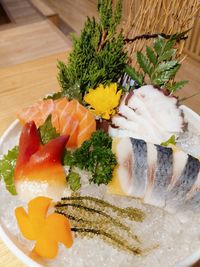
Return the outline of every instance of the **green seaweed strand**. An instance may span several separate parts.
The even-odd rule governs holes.
[[[57,213],[61,214],[65,216],[70,220],[76,221],[76,222],[81,224],[81,226],[85,226],[84,227],[89,225],[94,227],[97,228],[102,228],[106,226],[107,229],[109,224],[108,225],[107,216],[103,221],[101,218],[101,221],[95,221],[93,215],[92,217],[90,216],[87,217],[86,218],[80,217],[80,214],[76,216],[74,213],[70,213],[68,210],[64,210],[64,212],[60,210],[57,210]],[[111,219],[111,224],[112,222],[115,228],[118,227],[128,233],[128,236],[134,240],[139,243],[141,243],[141,242],[137,236],[137,235],[132,234],[131,229],[119,221],[112,221]],[[91,217],[92,221],[88,219],[88,217],[90,218]],[[112,225],[111,226],[112,228]]]
[[[125,208],[121,208],[114,205],[110,203],[100,199],[89,196],[71,196],[73,197],[68,197],[62,198],[62,201],[84,201],[84,200],[93,202],[105,208],[109,208],[113,210],[112,211],[117,213],[119,215],[128,218],[132,221],[142,222],[144,220],[145,216],[144,212],[136,208],[130,208],[132,207]]]
[[[58,204],[57,203],[56,208],[69,207],[67,206],[72,207],[80,209],[84,209],[84,210],[89,212],[91,213],[95,213],[99,214],[99,215],[104,217],[110,221],[116,226],[124,230],[129,232],[132,237],[133,238],[139,242],[139,240],[137,236],[131,234],[131,229],[125,225],[123,224],[118,220],[117,220],[106,213],[102,211],[87,207],[80,204],[72,203],[66,203],[64,204]]]
[[[105,237],[105,238],[110,240],[113,244],[117,245],[117,247],[122,248],[124,250],[126,250],[134,254],[134,255],[138,255],[142,254],[142,250],[139,248],[133,247],[128,245],[123,241],[119,239],[111,234],[106,232],[107,231],[97,229],[87,228],[72,227],[71,230],[77,233],[83,233],[84,235],[88,233],[88,234],[99,235]]]

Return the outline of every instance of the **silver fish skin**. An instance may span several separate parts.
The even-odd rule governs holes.
[[[132,146],[133,151],[134,163],[132,167],[133,179],[133,195],[136,197],[142,198],[144,197],[147,185],[148,173],[147,154],[147,145],[145,141],[138,139],[130,138],[130,139]]]
[[[157,145],[154,146],[156,146],[157,154],[157,159],[153,180],[152,190],[151,195],[148,199],[148,204],[155,205],[160,207],[164,207],[166,202],[167,190],[170,184],[173,174],[173,151],[171,148]]]
[[[199,160],[195,158],[190,155],[188,155],[187,163],[186,164],[184,168],[182,173],[172,189],[168,192],[167,198],[166,205],[167,210],[176,210],[181,206],[183,206],[183,203],[186,201],[187,195],[190,191],[197,180],[200,170],[200,164]]]
[[[144,203],[163,208],[170,212],[175,212],[178,210],[182,210],[195,208],[200,210],[200,161],[197,159],[179,150],[173,150],[172,148],[159,145],[155,145],[136,138],[129,137],[125,138],[119,138],[116,149],[117,153],[118,167],[117,175],[119,183],[125,195],[136,197],[141,199]]]

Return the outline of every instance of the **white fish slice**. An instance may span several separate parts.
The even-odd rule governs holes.
[[[167,190],[172,178],[173,170],[173,152],[171,148],[164,147],[157,145],[156,144],[157,158],[156,163],[154,163],[154,171],[151,175],[151,185],[150,183],[151,192],[148,191],[147,195],[145,197],[145,201],[146,203],[160,207],[164,207],[165,205]],[[155,156],[155,151],[154,154]]]
[[[148,173],[146,190],[143,201],[145,202],[143,203],[149,203],[149,204],[154,202],[152,198],[151,199],[152,194],[154,178],[155,171],[156,167],[157,157],[157,152],[156,148],[153,144],[147,143],[147,157]]]
[[[168,193],[166,205],[168,209],[171,209],[176,210],[179,206],[183,205],[183,204],[186,199],[188,193],[189,193],[193,186],[196,182],[197,181],[200,170],[200,164],[199,160],[189,155],[188,156],[187,162],[186,164],[183,170],[183,171],[173,187]]]
[[[172,151],[174,150],[171,148],[147,143],[143,140],[132,138],[118,138],[116,152],[118,163],[117,172],[118,180],[124,194],[142,199],[145,203],[164,208],[170,211],[176,211],[188,199],[195,195],[195,197],[191,202],[197,204],[199,200],[200,195],[196,194],[200,188],[200,164],[199,160],[179,150]],[[191,197],[189,194],[191,191]]]
[[[142,198],[144,197],[147,185],[148,173],[147,154],[147,145],[145,141],[138,139],[130,138],[131,143],[132,147],[133,155],[134,160],[132,166],[133,186],[133,193],[132,193],[134,197]]]

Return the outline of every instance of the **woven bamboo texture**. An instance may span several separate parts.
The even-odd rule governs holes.
[[[200,61],[200,11],[199,13],[200,5],[200,0],[123,0],[123,26],[124,34],[125,38],[131,38],[145,34],[157,34],[162,33],[169,34],[173,34],[178,32],[182,32],[191,28],[193,29],[190,31],[188,40],[186,42],[184,41],[179,44],[179,50],[180,54],[184,48],[184,52],[199,61]],[[142,48],[152,42],[152,40],[140,39],[132,43],[128,43],[126,47],[129,55],[130,61],[136,51],[142,50]]]

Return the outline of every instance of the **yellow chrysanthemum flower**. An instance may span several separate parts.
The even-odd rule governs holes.
[[[90,105],[92,109],[91,110],[95,115],[100,116],[105,119],[110,119],[110,115],[116,114],[115,113],[115,109],[119,104],[120,99],[122,91],[122,90],[117,91],[117,84],[115,83],[111,83],[111,84],[105,87],[101,84],[95,89],[90,89],[88,94],[84,97],[84,101]]]

